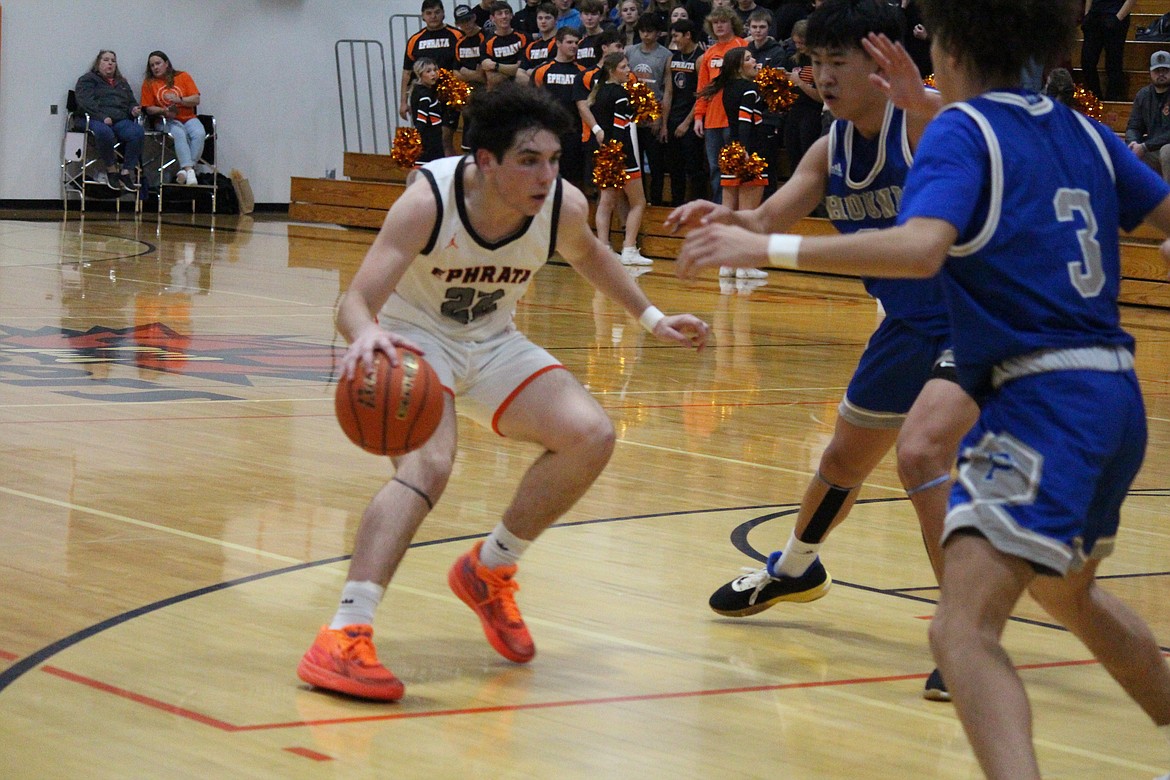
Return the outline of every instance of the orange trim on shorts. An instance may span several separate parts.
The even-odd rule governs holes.
[[[492,429],[497,435],[504,436],[498,429],[498,422],[503,413],[505,413],[512,402],[531,382],[543,374],[551,370],[558,369],[566,369],[563,365],[558,364],[544,367],[523,380],[507,397],[501,404],[493,415],[491,425]]]

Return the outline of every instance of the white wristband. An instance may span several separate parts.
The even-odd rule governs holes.
[[[598,124],[594,124],[591,129],[591,132],[595,135],[599,134],[603,128]]]
[[[794,269],[798,268],[797,256],[802,239],[800,235],[782,234],[771,234],[768,242],[767,253],[769,262],[773,267]]]
[[[643,311],[639,318],[639,322],[648,332],[653,333],[660,321],[664,319],[666,315],[655,306],[651,305]]]

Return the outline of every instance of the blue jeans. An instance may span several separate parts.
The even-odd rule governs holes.
[[[721,203],[722,188],[720,184],[719,153],[723,146],[730,141],[730,130],[727,126],[720,128],[705,128],[704,138],[706,155],[709,168],[709,182],[711,190],[711,200],[716,203]]]
[[[173,119],[163,119],[160,125],[160,129],[167,133],[172,138],[179,167],[183,169],[190,168],[201,159],[203,152],[206,135],[206,131],[201,121],[196,117],[183,122]]]
[[[111,126],[95,119],[89,123],[89,128],[93,134],[98,153],[108,169],[118,165],[114,148],[117,139],[123,143],[123,169],[132,170],[138,167],[141,157],[145,133],[143,129],[135,120],[129,119],[120,120]]]

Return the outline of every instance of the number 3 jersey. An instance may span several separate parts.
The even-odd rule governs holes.
[[[1158,176],[1136,157],[1111,130],[1045,97],[1017,90],[1002,90],[946,107],[927,127],[907,179],[899,223],[919,216],[947,221],[959,232],[942,272],[950,307],[959,381],[971,393],[986,390],[992,367],[1012,357],[1042,350],[1114,345],[1132,349],[1132,340],[1121,327],[1117,299],[1120,285],[1119,228],[1131,230],[1170,192]]]
[[[471,157],[452,157],[436,160],[418,169],[433,190],[438,213],[428,244],[406,270],[381,312],[384,317],[399,319],[458,341],[483,341],[511,327],[517,302],[523,296],[534,274],[544,265],[554,249],[562,193],[560,177],[555,180],[539,213],[527,219],[514,234],[490,243],[477,234],[468,217],[465,204],[464,175]]]

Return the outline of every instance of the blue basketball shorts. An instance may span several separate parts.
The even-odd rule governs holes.
[[[1088,558],[1101,559],[1112,553],[1122,502],[1143,460],[1147,436],[1145,409],[1134,371],[1067,370],[1036,374],[1005,382],[983,405],[978,422],[965,437],[960,448],[958,478],[952,490],[943,539],[960,529],[975,529],[1000,551],[1029,561],[1040,570],[1064,574],[1078,570]]]
[[[913,403],[928,380],[935,377],[954,378],[953,362],[945,363],[950,356],[950,335],[931,335],[908,325],[902,320],[886,318],[871,336],[839,407],[839,416],[861,428],[897,428],[901,426]]]

